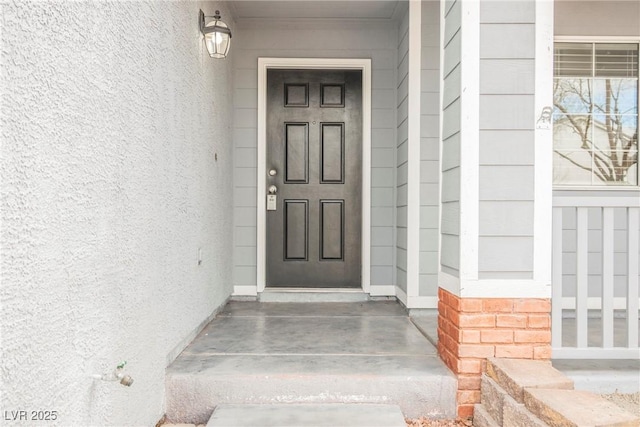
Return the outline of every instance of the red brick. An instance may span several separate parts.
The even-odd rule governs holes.
[[[441,316],[446,319],[448,317],[447,312],[448,307],[447,306],[443,301],[439,301],[438,304],[438,310],[439,316]]]
[[[546,360],[551,359],[552,354],[552,350],[550,345],[547,345],[543,346],[535,346],[533,349],[533,358],[537,360]]]
[[[492,328],[495,327],[496,323],[495,315],[491,314],[480,314],[461,314],[459,317],[459,327],[464,328],[483,328],[488,327]]]
[[[532,359],[533,355],[533,346],[529,345],[495,345],[495,357],[510,358]]]
[[[459,357],[485,358],[494,356],[494,345],[482,345],[464,344],[460,345],[457,353]]]
[[[456,370],[460,373],[473,374],[478,374],[478,375],[482,373],[482,364],[480,359],[474,359],[468,358],[466,359],[462,359],[458,360],[457,366]]]
[[[513,331],[509,330],[481,330],[481,343],[513,343]]]
[[[443,288],[439,287],[438,288],[438,297],[441,301],[444,297],[444,292],[445,292]]]
[[[452,294],[446,291],[444,291],[442,300],[444,304],[448,305],[446,306],[451,306],[451,300],[453,296]]]
[[[482,306],[483,312],[490,312],[497,313],[499,312],[504,313],[508,313],[513,311],[513,299],[495,298],[497,299],[487,299],[483,300]]]
[[[551,338],[551,334],[550,330],[525,330],[521,331],[514,331],[514,341],[517,343],[550,343]]]
[[[474,374],[458,374],[458,390],[480,390],[481,384],[481,376],[478,374],[472,375]]]
[[[480,390],[458,390],[457,395],[457,402],[459,405],[464,404],[471,404],[480,402]]]
[[[458,342],[448,335],[446,335],[445,338],[445,346],[452,354],[457,355],[458,347]]]
[[[460,342],[463,343],[480,343],[480,331],[478,330],[461,330],[460,333]]]
[[[532,314],[528,316],[528,322],[527,324],[529,328],[540,329],[545,329],[550,327],[550,315],[546,314]]]
[[[463,405],[458,405],[457,412],[457,416],[462,419],[468,419],[473,417],[474,411],[474,404],[461,404]]]
[[[460,301],[460,312],[482,312],[482,299],[466,298],[462,298]]]
[[[460,316],[458,312],[453,310],[449,310],[447,313],[448,320],[454,325],[456,326],[460,326]]]
[[[456,311],[460,311],[461,304],[460,302],[460,298],[452,294],[448,294],[448,304],[451,309]]]
[[[514,303],[514,311],[518,313],[549,313],[551,310],[551,305],[550,300],[546,299],[536,299],[530,298],[528,299],[516,299]]]
[[[527,322],[527,315],[513,314],[497,314],[496,317],[496,326],[503,328],[526,328]]]

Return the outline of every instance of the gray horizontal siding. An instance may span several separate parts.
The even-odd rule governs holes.
[[[438,249],[439,235],[439,178],[440,174],[439,149],[438,144],[440,132],[439,125],[440,102],[439,67],[439,60],[421,60],[421,158],[420,177],[421,181],[420,216],[420,241],[419,296],[437,297],[439,262],[439,253]],[[439,58],[440,34],[439,18],[440,14],[440,3],[436,1],[422,2],[421,15],[421,56],[434,55]],[[433,51],[433,47],[439,48]]]
[[[516,2],[481,1],[480,8],[480,108],[479,226],[478,273],[480,279],[532,279],[533,263],[534,154],[535,26],[535,1],[524,0]]]
[[[409,36],[409,11],[407,7],[402,19],[398,32],[398,37],[397,96],[396,100],[397,104],[396,122],[397,126],[397,139],[396,162],[397,169],[396,180],[396,266],[396,285],[406,293],[407,289],[407,182],[408,140],[408,58]]]
[[[554,34],[565,36],[633,36],[640,37],[640,1],[625,1],[605,0],[582,2],[578,8],[574,2],[566,1],[554,1]]]
[[[372,171],[371,252],[372,256],[371,281],[372,285],[391,285],[393,281],[393,257],[388,255],[395,250],[394,227],[396,124],[397,59],[398,37],[397,28],[382,25],[356,24],[334,25],[329,32],[322,26],[311,24],[289,26],[285,28],[268,25],[252,25],[243,27],[239,25],[234,35],[234,125],[233,133],[234,155],[234,285],[256,285],[256,245],[257,115],[257,57],[295,57],[372,58]],[[328,50],[327,46],[336,46]]]
[[[441,264],[443,271],[458,277],[460,244],[459,239],[460,224],[459,219],[460,193],[460,152],[461,142],[460,138],[461,122],[460,98],[461,92],[461,8],[461,1],[447,1],[445,5],[444,36],[443,88],[442,131],[442,159],[441,163],[442,177],[441,192],[442,216],[440,220],[441,228]]]

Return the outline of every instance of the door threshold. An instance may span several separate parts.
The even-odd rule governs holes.
[[[362,288],[323,288],[301,287],[265,287],[263,292],[271,292],[269,293],[278,292],[301,293],[363,293]]]
[[[369,295],[359,288],[267,288],[257,295],[260,302],[362,302],[371,300]]]

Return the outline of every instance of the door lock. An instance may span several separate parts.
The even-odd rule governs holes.
[[[275,211],[277,208],[277,200],[276,196],[277,188],[275,185],[271,185],[268,190],[269,194],[267,196],[267,210],[270,211]]]
[[[269,171],[269,175],[271,176],[275,176],[277,175],[277,171],[276,169],[272,169]]]

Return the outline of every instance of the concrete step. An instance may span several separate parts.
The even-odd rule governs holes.
[[[457,382],[455,377],[437,356],[436,350],[411,322],[406,313],[396,302],[369,301],[360,303],[285,303],[233,302],[219,314],[167,369],[166,382],[166,414],[169,422],[205,423],[217,406],[232,404],[398,404],[406,417],[455,418]]]
[[[573,389],[574,385],[573,381],[554,368],[549,361],[544,361],[517,359],[507,359],[491,358],[487,360],[487,375],[490,377],[512,397],[519,403],[523,403],[524,399],[524,388],[530,388],[563,389]]]
[[[615,404],[591,392],[572,390],[550,389],[524,389],[524,402],[527,409],[538,416],[542,420],[551,426],[574,427],[636,427],[640,425],[640,419],[625,411]]]
[[[366,404],[272,404],[268,405],[221,405],[216,408],[206,427],[297,427],[301,426],[312,427],[333,427],[337,426],[352,427],[407,427],[402,412],[398,405]]]
[[[217,406],[225,404],[330,403],[382,403],[399,405],[406,416],[414,418],[427,415],[440,418],[455,417],[456,409],[455,397],[457,388],[456,379],[441,366],[441,361],[435,356],[418,355],[412,356],[317,356],[284,355],[280,356],[260,355],[211,356],[205,359],[185,356],[179,361],[195,368],[195,372],[179,372],[180,366],[174,364],[167,374],[167,417],[172,421],[203,423]]]

